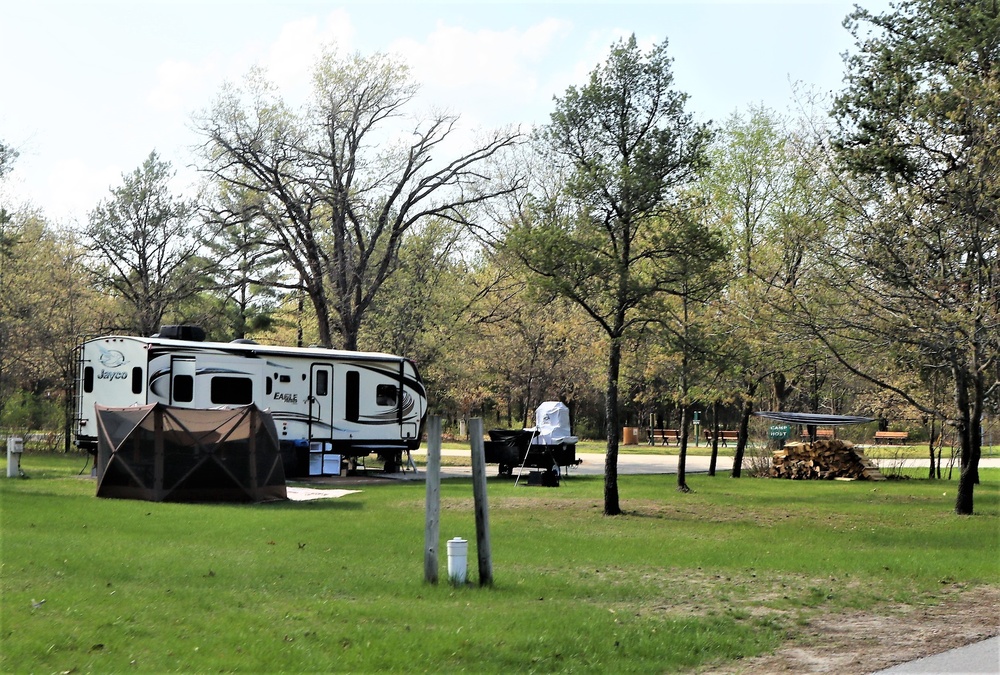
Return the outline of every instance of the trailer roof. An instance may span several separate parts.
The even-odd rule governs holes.
[[[94,342],[104,340],[126,340],[152,346],[198,349],[209,349],[237,353],[299,356],[322,358],[341,358],[355,360],[409,360],[404,357],[387,353],[338,350],[319,347],[292,347],[241,342],[221,342],[181,340],[153,337],[143,337],[120,335],[95,337],[87,342]]]

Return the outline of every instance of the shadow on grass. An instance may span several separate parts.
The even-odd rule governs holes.
[[[257,505],[270,510],[307,511],[363,511],[364,505],[356,501],[351,501],[338,498],[330,498],[328,499],[322,499],[303,501],[297,501],[291,500],[267,502]]]

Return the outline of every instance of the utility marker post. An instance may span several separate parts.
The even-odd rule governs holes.
[[[425,581],[432,584],[438,584],[439,553],[440,507],[440,469],[441,447],[441,416],[433,415],[428,418],[427,429],[428,440],[426,474],[426,513],[425,536]]]
[[[472,418],[469,427],[471,451],[476,528],[480,586],[491,586],[493,582],[492,561],[489,527],[486,473],[483,434],[483,424],[481,418]]]

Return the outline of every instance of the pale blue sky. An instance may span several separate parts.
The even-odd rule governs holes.
[[[310,65],[320,44],[336,42],[344,52],[394,52],[407,61],[423,86],[421,105],[442,107],[461,115],[466,128],[546,123],[554,97],[583,79],[603,59],[614,40],[634,32],[645,46],[668,38],[677,88],[690,94],[689,110],[701,118],[720,122],[733,112],[759,102],[783,112],[792,110],[792,82],[801,82],[823,92],[840,89],[843,70],[841,55],[853,42],[841,24],[853,2],[487,2],[366,2],[194,0],[26,0],[5,3],[0,10],[0,138],[21,152],[3,196],[15,205],[30,203],[61,224],[82,223],[99,200],[154,149],[178,169],[184,184],[192,180],[190,148],[199,140],[190,129],[192,113],[208,106],[224,80],[237,80],[255,63],[263,64],[290,99],[304,95]],[[883,0],[862,0],[862,5],[882,12],[888,7]]]

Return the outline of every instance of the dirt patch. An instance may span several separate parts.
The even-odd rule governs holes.
[[[836,673],[840,675],[862,675],[980,641],[1000,634],[1000,587],[984,586],[968,589],[956,587],[947,591],[948,597],[938,604],[921,606],[894,605],[877,612],[854,612],[820,615],[811,619],[789,643],[772,654],[698,671],[704,675],[740,674]]]

